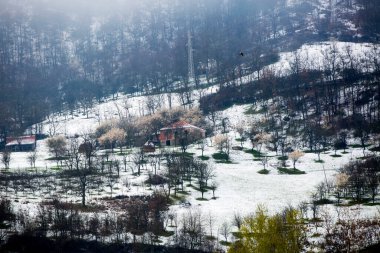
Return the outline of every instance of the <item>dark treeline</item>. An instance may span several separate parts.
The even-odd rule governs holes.
[[[0,103],[1,126],[4,130],[22,130],[33,123],[40,121],[49,113],[66,109],[72,110],[79,106],[91,106],[95,97],[98,101],[104,96],[122,91],[127,92],[155,92],[171,88],[170,83],[187,81],[187,37],[188,31],[192,32],[196,65],[196,74],[205,74],[212,79],[217,72],[222,73],[236,65],[239,51],[247,47],[250,41],[266,38],[255,34],[252,24],[259,23],[257,14],[261,10],[273,6],[275,1],[268,1],[266,5],[260,6],[253,1],[233,1],[222,4],[218,1],[210,0],[193,2],[188,4],[177,1],[164,1],[158,2],[142,1],[138,3],[114,4],[109,6],[101,1],[93,2],[68,2],[67,6],[59,3],[38,1],[27,3],[19,1],[2,1],[2,11],[0,15],[0,88],[2,92]],[[241,18],[241,5],[248,5],[243,18]],[[231,37],[231,32],[237,34]]]
[[[312,12],[313,8],[307,0],[298,5],[289,7],[284,0],[274,0],[260,1],[256,0],[220,1],[216,0],[183,2],[179,1],[121,1],[109,4],[104,1],[67,1],[63,4],[58,1],[17,1],[1,0],[0,20],[0,128],[1,134],[16,134],[32,124],[41,121],[48,113],[66,110],[72,111],[79,107],[89,108],[95,100],[121,91],[131,93],[137,92],[152,93],[171,90],[185,86],[188,79],[187,51],[188,31],[192,37],[196,82],[198,86],[201,75],[209,82],[224,82],[244,73],[258,69],[275,58],[262,56],[275,54],[277,50],[295,46],[291,41],[301,38],[305,41],[324,39],[331,35],[328,22],[321,20],[314,20],[315,28],[321,32],[316,34],[303,28],[309,22],[303,13]],[[362,21],[363,26],[369,23]]]
[[[336,53],[335,60],[330,61],[324,66],[327,70],[312,70],[302,67],[302,60],[293,62],[288,76],[282,77],[276,77],[270,70],[264,71],[261,77],[257,80],[244,85],[236,85],[222,86],[218,92],[203,97],[200,101],[200,108],[206,113],[210,113],[227,108],[235,104],[251,104],[255,107],[259,105],[266,118],[269,127],[267,131],[275,131],[275,137],[280,132],[284,131],[284,126],[289,125],[283,136],[301,134],[306,146],[312,151],[321,149],[318,145],[318,140],[322,141],[323,137],[331,137],[336,136],[343,130],[353,130],[353,137],[358,138],[364,150],[370,134],[380,133],[379,125],[380,119],[379,108],[380,104],[379,95],[379,73],[380,68],[377,62],[378,52],[375,46],[369,55],[361,60],[363,64],[372,68],[363,68],[358,65],[355,57],[347,57]],[[339,141],[338,137],[334,146],[339,149]],[[345,60],[338,64],[338,59],[349,59],[349,61]]]

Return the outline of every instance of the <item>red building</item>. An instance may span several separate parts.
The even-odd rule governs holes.
[[[36,147],[36,139],[35,135],[31,135],[29,136],[9,137],[6,138],[6,143],[5,147],[7,150],[16,151],[33,151]]]
[[[205,130],[196,126],[190,124],[184,121],[178,121],[169,126],[160,129],[159,140],[161,144],[162,145],[171,146],[175,146],[179,145],[182,141],[186,140],[187,143],[191,143],[200,139],[206,138],[205,137]]]

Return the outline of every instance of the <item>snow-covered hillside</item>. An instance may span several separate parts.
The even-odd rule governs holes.
[[[215,234],[225,221],[231,222],[235,213],[246,215],[253,212],[258,205],[264,204],[272,214],[290,205],[296,206],[303,201],[308,201],[319,183],[333,180],[338,169],[349,162],[363,156],[363,151],[359,148],[349,148],[347,153],[340,153],[341,157],[332,157],[333,151],[328,151],[321,154],[322,163],[316,162],[318,156],[313,153],[308,153],[298,161],[297,167],[306,173],[299,175],[288,175],[279,173],[277,169],[279,160],[275,152],[269,151],[263,148],[264,152],[269,158],[267,169],[271,172],[265,175],[257,172],[263,168],[263,164],[249,153],[239,150],[231,151],[231,163],[220,163],[212,158],[212,154],[218,152],[212,141],[212,136],[206,139],[208,144],[203,154],[211,158],[207,161],[214,170],[215,176],[213,180],[217,185],[214,200],[212,191],[206,192],[204,196],[205,200],[199,200],[201,193],[189,185],[184,190],[188,194],[183,196],[185,204],[178,202],[170,207],[171,211],[179,215],[186,213],[191,209],[200,210],[204,216],[210,215],[214,218],[213,230]],[[76,111],[72,114],[51,115],[43,124],[43,129],[46,134],[51,134],[54,128],[54,134],[62,134],[70,137],[93,132],[99,124],[107,120],[129,117],[136,119],[149,113],[147,106],[147,102],[156,103],[155,110],[177,106],[181,106],[180,96],[176,94],[165,94],[131,97],[119,93],[116,99],[107,98],[104,103],[99,103],[89,110],[88,114],[81,111]],[[342,64],[349,64],[351,54],[357,61],[351,64],[357,64],[365,71],[371,72],[373,68],[373,62],[367,60],[379,54],[374,45],[337,42],[325,42],[301,46],[296,52],[281,53],[278,62],[265,67],[262,71],[270,70],[280,77],[289,74],[295,61],[299,61],[301,68],[323,70],[329,67],[327,62],[331,60],[332,55],[344,55],[335,59],[338,67]],[[114,189],[113,196],[120,195],[136,195],[151,194],[156,187],[147,187],[144,183],[152,169],[148,163],[141,176],[134,175],[130,169],[133,164],[128,158],[128,172],[121,171],[120,178]],[[249,104],[232,107],[221,112],[221,118],[228,118],[230,126],[244,125],[254,120],[260,119],[264,115],[258,114],[253,115],[244,113],[250,108]],[[47,160],[50,156],[45,140],[39,140],[37,144],[37,159],[36,166],[38,171],[48,171],[56,165],[55,161]],[[23,209],[35,210],[38,203],[42,198],[43,193],[36,192],[36,198],[31,198],[27,195],[17,196],[18,202],[17,206]],[[29,168],[28,153],[13,153],[10,166],[13,171]],[[194,90],[192,96],[193,106],[197,106],[199,96],[218,91],[218,84],[203,90]],[[93,193],[88,197],[89,203],[96,204],[103,198],[109,197],[110,193],[106,186],[99,194]],[[241,145],[236,139],[240,137],[231,126],[229,134],[233,146]],[[202,154],[197,144],[192,144],[187,151],[197,158]],[[376,207],[363,206],[363,214],[370,215],[376,213]],[[66,200],[80,203],[80,197],[66,195]],[[242,78],[243,83],[256,79],[255,73]],[[250,141],[243,142],[245,151],[251,148]],[[122,162],[122,156],[115,155],[114,158]],[[48,198],[58,197],[54,195]]]
[[[300,71],[305,70],[330,70],[332,63],[335,68],[340,68],[351,64],[365,72],[369,73],[374,69],[378,55],[380,55],[380,49],[376,44],[364,43],[355,43],[330,41],[311,44],[306,44],[296,51],[280,53],[280,61],[264,67],[260,72],[271,71],[277,76],[285,76],[291,74],[296,66]],[[99,123],[106,120],[117,119],[130,116],[137,117],[149,114],[147,107],[148,101],[155,104],[156,110],[172,107],[181,106],[181,102],[179,94],[175,93],[167,94],[152,95],[148,97],[142,96],[132,97],[119,93],[116,99],[107,98],[105,102],[99,104],[95,104],[89,111],[88,115],[80,111],[75,112],[72,116],[67,114],[61,115],[53,115],[47,120],[43,122],[44,133],[49,134],[50,126],[54,121],[56,130],[54,134],[63,134],[71,136],[94,130]],[[196,107],[199,97],[213,92],[217,92],[219,85],[215,85],[205,89],[193,91],[191,97]],[[246,83],[257,79],[257,72],[235,80],[238,83]]]

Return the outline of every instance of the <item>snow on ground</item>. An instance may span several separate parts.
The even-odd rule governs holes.
[[[57,162],[46,160],[50,157],[48,149],[46,145],[45,140],[38,140],[37,143],[36,148],[36,152],[37,158],[35,166],[40,169],[43,168],[49,168],[55,165],[56,163]],[[11,154],[11,158],[10,167],[14,169],[21,169],[30,168],[30,163],[28,159],[28,157],[32,153],[26,152],[14,152]]]
[[[208,201],[195,200],[202,195],[190,187],[186,189],[192,193],[186,198],[191,204],[192,208],[197,207],[205,214],[211,213],[215,218],[215,230],[225,221],[230,221],[236,211],[244,215],[253,212],[258,204],[265,204],[271,213],[277,211],[288,205],[296,205],[302,201],[310,199],[310,195],[315,189],[316,185],[325,180],[326,174],[327,180],[331,180],[339,167],[362,155],[362,151],[358,149],[350,149],[348,154],[344,154],[340,159],[329,156],[333,153],[320,154],[325,163],[315,163],[316,154],[307,154],[299,160],[297,168],[306,171],[305,175],[286,175],[280,174],[271,166],[266,167],[271,172],[267,175],[256,173],[264,167],[259,161],[254,161],[253,156],[242,151],[231,151],[232,164],[215,163],[211,157],[209,161],[215,169],[215,180],[219,186],[216,191],[216,200],[211,199],[212,195],[211,191],[204,194]],[[139,116],[147,114],[146,103],[147,98],[142,96],[134,97],[119,94],[117,100],[108,99],[103,103],[97,104],[91,109],[88,116],[76,110],[73,116],[65,115],[50,117],[57,125],[57,132],[70,136],[94,130],[99,123],[105,120],[130,115]],[[360,44],[337,42],[325,42],[302,46],[297,52],[280,53],[280,61],[267,67],[274,70],[279,75],[284,75],[290,70],[290,64],[296,55],[305,60],[307,65],[317,69],[324,68],[324,50],[335,48],[340,52],[344,52],[348,48],[360,59],[371,52],[372,44]],[[121,179],[114,192],[114,196],[121,194],[125,195],[148,194],[153,191],[147,188],[143,182],[147,176],[146,169],[141,177],[133,176],[130,171],[121,173]],[[253,115],[245,116],[244,111],[250,106],[234,106],[222,112],[223,116],[229,118],[231,126],[251,121]],[[37,161],[36,165],[39,169],[52,167],[56,163],[46,160],[50,156],[46,144],[46,140],[37,141]],[[30,167],[27,159],[28,153],[17,152],[12,154],[12,160],[10,165],[12,169],[25,168]],[[153,95],[152,98],[162,103],[161,108],[168,108],[169,94]],[[217,91],[216,85],[200,91],[194,91],[193,95],[195,102],[200,92],[205,94]],[[170,208],[181,214],[189,209],[180,205],[176,205]],[[95,200],[100,197],[110,196],[109,189],[98,196],[94,195],[90,197],[89,201]],[[180,101],[178,95],[172,94],[172,106],[180,106]],[[211,146],[205,150],[205,155],[210,156],[218,150]],[[197,157],[201,154],[196,145],[189,148],[188,152],[194,152]],[[48,133],[51,124],[48,120],[43,123],[45,133]],[[377,211],[370,207],[365,207],[364,213],[372,214]],[[272,157],[268,164],[273,164],[277,162],[277,158]],[[244,81],[252,80],[254,75],[243,77]],[[230,136],[233,140],[239,135],[231,132]],[[20,204],[24,203],[29,208],[27,201],[19,201]],[[129,189],[125,185],[126,179],[130,184]],[[246,142],[245,147],[250,149],[250,144]],[[235,141],[234,145],[241,145]],[[274,156],[273,152],[267,154]]]
[[[353,59],[353,65],[364,71],[371,72],[374,67],[374,61],[380,53],[379,47],[374,44],[368,43],[359,43],[330,41],[325,41],[327,42],[322,42],[310,44],[303,44],[298,50],[290,52],[283,52],[279,54],[280,58],[278,62],[269,65],[263,68],[262,71],[272,71],[275,76],[285,76],[291,74],[292,68],[295,64],[295,62],[299,62],[299,70],[307,69],[310,70],[326,70],[330,68],[330,64],[334,63],[336,68],[342,67],[342,61],[348,66],[350,58]],[[249,75],[242,77],[242,84],[252,81],[257,80],[257,72]]]
[[[215,169],[215,180],[218,184],[218,188],[215,192],[216,200],[212,199],[212,190],[203,195],[209,201],[200,201],[196,199],[201,197],[201,193],[194,191],[187,199],[193,207],[200,209],[204,215],[212,214],[215,222],[214,233],[226,221],[231,222],[235,213],[246,215],[253,213],[258,205],[262,204],[267,207],[270,213],[275,213],[290,205],[296,206],[303,201],[310,201],[311,194],[316,191],[316,187],[319,183],[333,180],[338,169],[350,161],[363,156],[363,149],[355,148],[349,148],[346,154],[337,153],[343,156],[338,158],[331,157],[335,151],[329,151],[321,154],[321,158],[325,163],[316,163],[317,154],[311,153],[306,153],[297,163],[296,168],[305,171],[307,174],[295,175],[280,174],[277,169],[278,158],[274,152],[269,152],[263,148],[264,153],[271,157],[266,168],[271,172],[267,175],[259,174],[258,171],[264,168],[260,161],[254,161],[253,155],[245,152],[232,150],[231,155],[232,164],[216,163],[210,157],[210,162]],[[223,115],[229,115],[230,122],[233,126],[244,121],[249,122],[251,115],[244,115],[244,111],[248,108],[247,104],[242,106],[234,106],[224,111]],[[377,212],[377,208],[365,206],[362,211],[364,216],[371,216]],[[211,157],[212,154],[217,152],[216,147],[210,146],[205,150],[204,155]],[[239,146],[241,143],[234,140],[240,136],[234,132],[230,132],[230,137],[233,142],[232,146]],[[188,208],[178,205],[171,208],[179,213],[186,213]],[[187,151],[194,152],[196,156],[200,156],[201,152],[195,145]],[[244,148],[248,149],[251,148],[249,141],[244,142]],[[291,168],[290,160],[286,164]]]
[[[323,70],[328,68],[326,60],[330,61],[335,54],[337,67],[341,65],[341,59],[348,63],[347,51],[351,54],[355,64],[364,70],[369,71],[373,70],[373,65],[365,60],[368,57],[373,57],[380,54],[379,49],[375,49],[374,44],[366,43],[355,43],[328,41],[311,44],[305,44],[299,49],[293,52],[286,52],[280,53],[280,58],[278,62],[264,67],[262,71],[270,70],[278,76],[284,76],[290,74],[291,66],[295,61],[296,57],[299,60],[301,69],[314,69]],[[57,121],[56,133],[71,136],[78,134],[82,134],[86,132],[93,131],[101,121],[128,116],[143,116],[149,113],[146,107],[147,102],[147,98],[143,96],[139,96],[131,97],[130,95],[118,94],[116,99],[107,98],[105,102],[95,104],[89,111],[88,116],[82,111],[75,111],[72,116],[67,114],[55,116],[43,122],[43,131],[47,133],[51,132],[50,121]],[[180,99],[178,93],[162,94],[149,96],[151,101],[156,104],[156,110],[164,108],[169,108],[169,99],[173,107],[181,105]],[[218,85],[214,85],[210,87],[192,92],[192,99],[196,105],[200,96],[218,91]],[[235,80],[239,83],[247,83],[257,79],[257,74],[254,73]]]
[[[212,154],[218,152],[208,137],[208,145],[203,154],[210,157],[209,164],[215,168],[215,176],[214,180],[219,185],[215,193],[216,199],[212,199],[212,190],[203,194],[207,201],[196,199],[201,197],[201,193],[190,187],[184,189],[190,193],[185,199],[192,205],[188,208],[179,203],[172,206],[171,210],[175,211],[179,217],[190,209],[199,209],[205,217],[210,214],[214,218],[213,233],[217,231],[225,221],[231,222],[235,213],[247,215],[253,212],[259,204],[265,205],[271,213],[277,212],[289,205],[297,206],[302,201],[310,200],[311,193],[315,191],[318,184],[326,180],[332,180],[340,167],[357,157],[363,156],[363,150],[350,148],[347,153],[338,158],[331,157],[333,151],[326,152],[321,154],[321,159],[325,161],[323,164],[314,162],[317,158],[316,154],[308,153],[300,159],[295,167],[307,173],[302,175],[291,175],[281,174],[276,170],[276,165],[279,161],[275,153],[262,149],[266,154],[271,157],[266,168],[270,170],[269,175],[262,175],[257,172],[264,168],[260,161],[255,161],[252,155],[243,151],[231,150],[231,156],[232,164],[218,163],[212,158]],[[133,174],[128,164],[128,172],[124,172],[123,165],[121,171],[121,180],[114,186],[113,195],[135,195],[150,194],[154,191],[144,184],[148,173],[151,169],[148,164],[140,177]],[[222,112],[223,116],[228,116],[232,126],[249,120],[252,115],[245,115],[244,111],[250,106],[244,105],[232,107]],[[26,194],[18,196],[18,206],[24,210],[31,210],[36,213],[36,206],[41,196],[53,198],[54,196],[36,192],[33,199]],[[45,160],[49,155],[44,141],[39,141],[37,146],[38,154],[37,166],[43,169],[55,165],[55,162],[50,162]],[[27,153],[18,152],[12,154],[13,158],[11,164],[11,168],[25,168],[29,166],[26,159]],[[88,198],[88,203],[96,204],[100,198],[110,197],[110,187],[104,186],[100,192],[95,191]],[[65,193],[57,197],[80,204],[80,197]],[[377,212],[376,207],[363,207],[361,213],[370,216]],[[188,152],[194,153],[194,157],[201,155],[201,151],[196,144],[189,146]],[[241,145],[235,139],[240,136],[232,130],[229,134],[234,146]],[[248,140],[243,144],[247,150],[251,147]],[[121,159],[121,156],[114,155],[114,159]]]

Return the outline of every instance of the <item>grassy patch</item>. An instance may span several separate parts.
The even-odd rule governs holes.
[[[53,161],[61,161],[66,160],[69,158],[66,156],[62,156],[58,157],[50,157],[44,160]]]
[[[182,156],[193,157],[194,155],[194,153],[188,152],[175,152],[174,154],[177,156]]]
[[[369,149],[370,151],[375,152],[379,152],[380,150],[380,146],[376,147],[374,147]]]
[[[243,147],[241,146],[232,146],[231,150],[232,149],[233,150],[242,151],[243,149]]]
[[[288,156],[281,156],[277,158],[279,159],[277,160],[284,161],[288,160]]]
[[[199,156],[197,157],[203,161],[209,160],[211,158],[208,156]]]
[[[233,243],[229,242],[226,242],[228,241],[221,240],[220,243],[221,245],[225,246],[229,246]]]
[[[258,173],[261,174],[269,174],[270,171],[266,169],[261,169],[263,170],[259,170]]]
[[[174,235],[174,231],[169,231],[163,230],[165,231],[161,231],[156,234],[156,235],[165,237],[169,237],[173,235]]]
[[[226,160],[226,162],[229,158],[227,154],[220,152],[212,154],[212,157],[216,160]]]
[[[60,166],[55,166],[51,167],[51,171],[52,170],[58,171],[62,169],[62,167]]]
[[[215,236],[207,235],[206,234],[205,238],[210,241],[215,241],[216,239],[216,237]]]
[[[362,156],[360,157],[356,157],[356,159],[361,160],[365,160],[369,158],[368,156]]]
[[[365,203],[362,205],[369,206],[380,206],[380,203],[379,202],[375,203],[377,202],[373,203],[372,202],[370,203]]]
[[[324,221],[320,218],[317,217],[315,218],[310,219],[310,222],[319,223],[317,222],[321,222]]]
[[[336,154],[332,154],[334,155],[330,155],[330,156],[335,158],[340,157],[342,157],[342,155]]]
[[[185,191],[184,191],[180,190],[182,191],[177,191],[177,194],[188,195],[189,195],[189,192]]]
[[[208,201],[208,199],[204,198],[196,198],[196,200],[201,201]]]
[[[200,188],[193,185],[190,186],[190,187],[197,191],[201,192],[201,189]],[[205,188],[202,190],[205,192],[207,192],[207,189]]]
[[[117,152],[116,154],[120,156],[129,155],[133,152],[129,151],[124,151],[122,152]]]
[[[235,238],[241,239],[242,237],[242,233],[240,232],[232,232],[232,233]]]
[[[247,149],[243,151],[246,153],[247,153],[251,154],[255,157],[257,158],[262,157],[263,154],[260,152],[256,150],[252,149]]]
[[[360,148],[364,147],[360,144],[351,144],[353,145],[348,145],[349,147],[356,148]],[[365,145],[365,147],[368,147],[370,145]]]
[[[280,173],[285,174],[297,175],[300,174],[305,174],[305,171],[303,171],[296,169],[293,168],[291,169],[280,167],[278,168],[277,168]]]
[[[215,162],[217,163],[221,164],[220,163],[228,164],[232,164],[235,163],[229,160],[227,161],[223,160],[219,160]]]
[[[337,206],[348,207],[357,205],[362,204],[368,206],[373,206],[380,205],[380,203],[376,203],[372,204],[372,200],[368,198],[363,199],[359,201],[348,198],[342,198],[350,201],[347,202],[336,204]]]
[[[323,199],[322,199],[314,201],[314,203],[317,205],[322,205],[331,204],[335,203],[331,200],[325,198]]]
[[[352,200],[348,202],[348,205],[351,206],[361,204],[369,204],[371,200],[370,198],[365,198],[358,201],[356,200]]]
[[[314,160],[315,163],[325,163],[325,161],[321,159],[319,160]]]
[[[170,196],[173,202],[177,202],[176,201],[180,202],[184,202],[186,199],[187,198],[183,195],[179,195],[177,192],[177,195],[172,194],[171,196]]]

